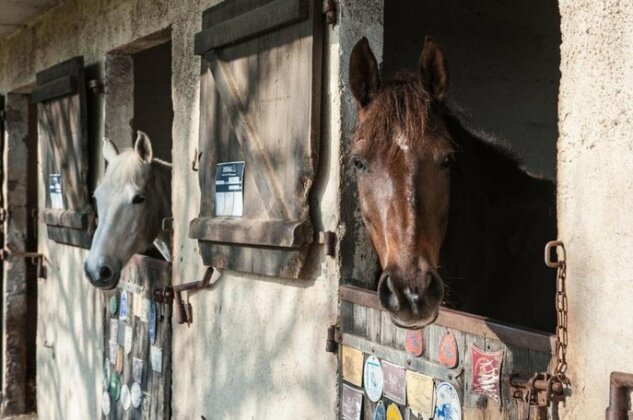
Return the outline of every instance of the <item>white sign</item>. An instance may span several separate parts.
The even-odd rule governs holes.
[[[51,208],[56,209],[64,209],[64,206],[62,194],[62,180],[60,174],[49,174],[49,192],[51,203]]]
[[[132,350],[133,338],[133,330],[132,326],[127,326],[126,325],[125,330],[124,349],[126,354],[130,354],[131,350]]]
[[[434,420],[462,420],[462,413],[459,395],[454,387],[449,382],[441,382],[436,388],[436,399]]]
[[[369,356],[365,362],[363,382],[365,390],[369,399],[373,402],[377,402],[381,398],[383,391],[383,374],[381,364],[378,358],[374,356]]]
[[[162,349],[156,346],[151,346],[150,357],[151,366],[152,370],[158,373],[162,373]]]
[[[120,398],[124,409],[127,410],[130,408],[131,403],[131,399],[130,390],[127,384],[124,384],[121,389],[121,393]]]
[[[133,407],[136,408],[140,407],[143,398],[141,388],[139,384],[140,383],[134,382],[131,388],[131,402]]]
[[[218,163],[216,172],[215,191],[215,216],[243,217],[243,200],[244,168],[245,164],[242,160],[241,162],[232,162]]]

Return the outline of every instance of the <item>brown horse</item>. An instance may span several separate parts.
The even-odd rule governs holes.
[[[358,105],[359,122],[352,147],[351,161],[356,170],[360,202],[363,218],[382,268],[377,290],[381,304],[391,313],[393,322],[401,327],[418,328],[433,322],[441,305],[544,330],[553,330],[555,279],[542,262],[542,248],[547,241],[555,238],[555,188],[552,182],[533,177],[520,168],[516,160],[491,139],[468,130],[449,108],[444,99],[449,84],[448,69],[443,51],[433,39],[426,37],[417,73],[400,75],[389,82],[382,82],[377,62],[365,37],[352,50],[350,65],[350,87]]]

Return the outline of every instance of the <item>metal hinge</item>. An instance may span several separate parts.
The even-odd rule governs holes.
[[[326,255],[333,257],[335,256],[336,246],[336,233],[329,231],[321,231],[317,233],[316,243],[320,244],[325,245],[326,251]]]
[[[40,253],[35,252],[23,251],[16,250],[9,244],[5,244],[4,248],[0,249],[0,260],[4,261],[8,260],[12,258],[21,258],[30,259],[32,264],[37,266],[36,273],[37,271],[37,278],[46,279],[47,277],[47,272],[46,267],[44,264],[44,255]]]
[[[155,289],[153,292],[153,300],[158,303],[169,304],[175,303],[176,307],[175,309],[176,321],[180,324],[191,324],[193,321],[193,315],[192,306],[189,301],[182,298],[182,292],[206,288],[210,284],[214,271],[213,267],[208,267],[202,279],[198,281],[166,287],[161,289]]]
[[[332,25],[337,24],[337,6],[335,0],[323,0],[323,14],[325,15],[326,23]]]
[[[329,325],[327,332],[326,346],[325,348],[326,352],[334,353],[338,352],[339,343],[341,342],[341,337],[340,328],[336,325]]]

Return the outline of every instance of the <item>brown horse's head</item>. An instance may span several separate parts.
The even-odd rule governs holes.
[[[444,294],[444,284],[437,272],[440,250],[446,232],[449,209],[449,168],[452,162],[453,144],[441,119],[440,102],[448,86],[448,72],[443,52],[431,38],[427,37],[420,59],[417,74],[399,78],[388,83],[382,83],[377,62],[365,38],[358,42],[352,52],[350,64],[350,87],[359,107],[359,121],[352,149],[352,162],[356,170],[361,208],[365,224],[383,269],[378,286],[378,295],[382,305],[391,313],[394,324],[410,328],[422,327],[434,321]]]

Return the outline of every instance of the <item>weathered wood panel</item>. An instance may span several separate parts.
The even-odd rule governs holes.
[[[215,267],[289,278],[300,277],[314,236],[309,213],[309,196],[317,165],[320,113],[321,55],[321,20],[318,0],[302,0],[276,8],[277,2],[258,0],[230,0],[207,10],[203,16],[203,31],[196,36],[196,53],[203,54],[201,81],[201,97],[199,181],[202,193],[199,217],[191,222],[189,236],[199,240],[204,263]],[[215,209],[215,180],[218,163],[244,161],[243,216],[235,218],[217,216]],[[273,16],[265,11],[272,7],[283,11]],[[268,19],[254,19],[263,13]]]
[[[135,255],[123,269],[119,286],[111,291],[104,292],[105,304],[105,322],[104,351],[106,362],[104,377],[104,391],[109,393],[111,400],[111,411],[107,418],[112,420],[125,419],[167,419],[171,417],[170,399],[171,389],[171,305],[156,304],[155,343],[151,343],[150,325],[151,321],[150,310],[153,290],[171,285],[171,264],[157,259]],[[142,361],[142,369],[140,387],[142,391],[142,401],[139,407],[130,406],[126,409],[120,396],[116,398],[117,392],[112,389],[112,373],[116,372],[117,360],[113,360],[109,350],[111,341],[123,358],[119,363],[119,391],[125,385],[131,390],[135,382],[134,369],[135,359]],[[154,370],[152,366],[152,348],[161,350],[161,372]],[[128,305],[128,314],[126,319],[121,319],[121,294],[126,293]],[[113,312],[109,304],[113,296],[117,303],[117,310]],[[130,353],[125,353],[126,339],[131,341]],[[129,331],[133,332],[131,338],[125,336]],[[111,373],[110,377],[106,378],[109,369]],[[114,327],[119,332],[113,332]]]
[[[58,242],[88,248],[90,247],[94,216],[87,187],[88,169],[87,109],[83,57],[76,57],[37,73],[37,87],[32,97],[33,101],[38,103],[38,127],[42,157],[43,179],[46,189],[46,208],[40,211],[41,218],[47,224],[49,238]],[[50,175],[61,175],[61,203],[53,203],[51,199],[50,182]]]
[[[342,315],[341,324],[344,344],[364,352],[366,357],[372,355],[410,370],[432,376],[435,380],[435,385],[445,381],[451,383],[459,393],[464,419],[514,419],[525,418],[527,409],[523,403],[512,398],[511,390],[504,379],[515,373],[530,373],[546,371],[553,356],[552,335],[532,330],[522,330],[513,326],[455,311],[442,310],[441,315],[435,323],[424,328],[422,332],[425,342],[425,351],[419,358],[411,355],[404,350],[406,330],[394,325],[386,311],[381,310],[374,292],[343,285],[340,290]],[[500,375],[500,404],[488,397],[472,393],[473,366],[470,353],[474,345],[485,352],[504,351]],[[439,363],[439,348],[441,339],[448,331],[454,336],[458,346],[458,362],[455,368],[446,368]],[[365,395],[363,419],[373,419],[374,405]],[[403,416],[415,419],[415,415],[405,406],[399,406]],[[385,404],[391,402],[383,396]]]

